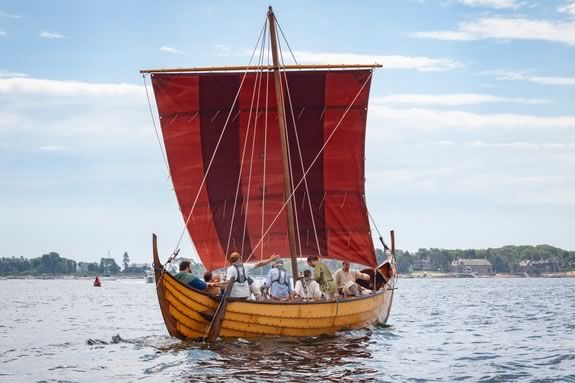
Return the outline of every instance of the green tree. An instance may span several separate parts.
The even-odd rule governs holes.
[[[378,265],[383,263],[385,261],[386,257],[384,252],[382,249],[376,248],[375,250],[376,258]]]
[[[99,268],[99,272],[103,273],[107,273],[114,274],[119,272],[120,271],[120,267],[118,266],[113,258],[101,258]]]
[[[407,251],[405,253],[401,252],[401,253],[397,252],[397,271],[400,273],[409,273],[411,269],[411,266],[413,262],[413,258],[411,254]]]
[[[126,272],[129,266],[129,262],[130,262],[129,256],[127,252],[124,252],[123,257],[122,263],[123,265],[123,271]]]

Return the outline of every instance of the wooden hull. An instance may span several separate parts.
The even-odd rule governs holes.
[[[261,302],[230,299],[218,334],[222,337],[240,337],[249,338],[274,335],[285,336],[314,336],[336,332],[340,330],[365,327],[379,323],[385,324],[389,315],[393,294],[393,286],[389,285],[374,294],[338,301],[298,302]],[[171,336],[190,340],[204,338],[208,332],[212,317],[220,302],[219,298],[214,298],[201,291],[190,288],[181,283],[168,273],[163,272],[155,251],[154,260],[157,285],[157,292],[160,306],[168,331]]]

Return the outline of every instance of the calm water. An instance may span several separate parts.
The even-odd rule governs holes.
[[[220,341],[210,346],[176,340],[167,336],[158,306],[153,284],[144,284],[142,280],[103,280],[103,288],[93,288],[90,280],[0,280],[0,382],[114,382],[271,381],[429,381],[548,381],[575,382],[575,279],[470,279],[400,280],[388,326],[308,339],[272,338],[257,341],[247,340]]]

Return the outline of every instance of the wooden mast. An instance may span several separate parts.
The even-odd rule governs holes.
[[[280,134],[284,181],[284,192],[287,203],[286,207],[287,211],[288,231],[288,235],[292,268],[292,277],[294,281],[299,278],[297,262],[297,251],[292,198],[290,198],[292,191],[290,179],[291,170],[289,162],[287,145],[285,112],[283,98],[281,83],[281,77],[277,45],[275,18],[272,7],[269,5],[268,15],[272,54],[276,101]]]

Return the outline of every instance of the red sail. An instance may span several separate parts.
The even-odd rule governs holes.
[[[225,266],[225,254],[239,250],[244,260],[258,260],[276,253],[286,258],[290,255],[284,201],[283,173],[273,78],[271,74],[251,73],[209,73],[153,74],[152,78],[171,175],[181,210],[196,249],[204,265],[210,270]],[[371,71],[367,70],[335,71],[287,71],[283,84],[293,185],[297,185],[312,162],[320,154],[306,176],[307,184],[301,182],[294,193],[294,212],[297,219],[298,257],[316,255],[373,266],[376,262],[364,196],[364,141]],[[199,197],[191,215],[190,211],[199,191]]]

